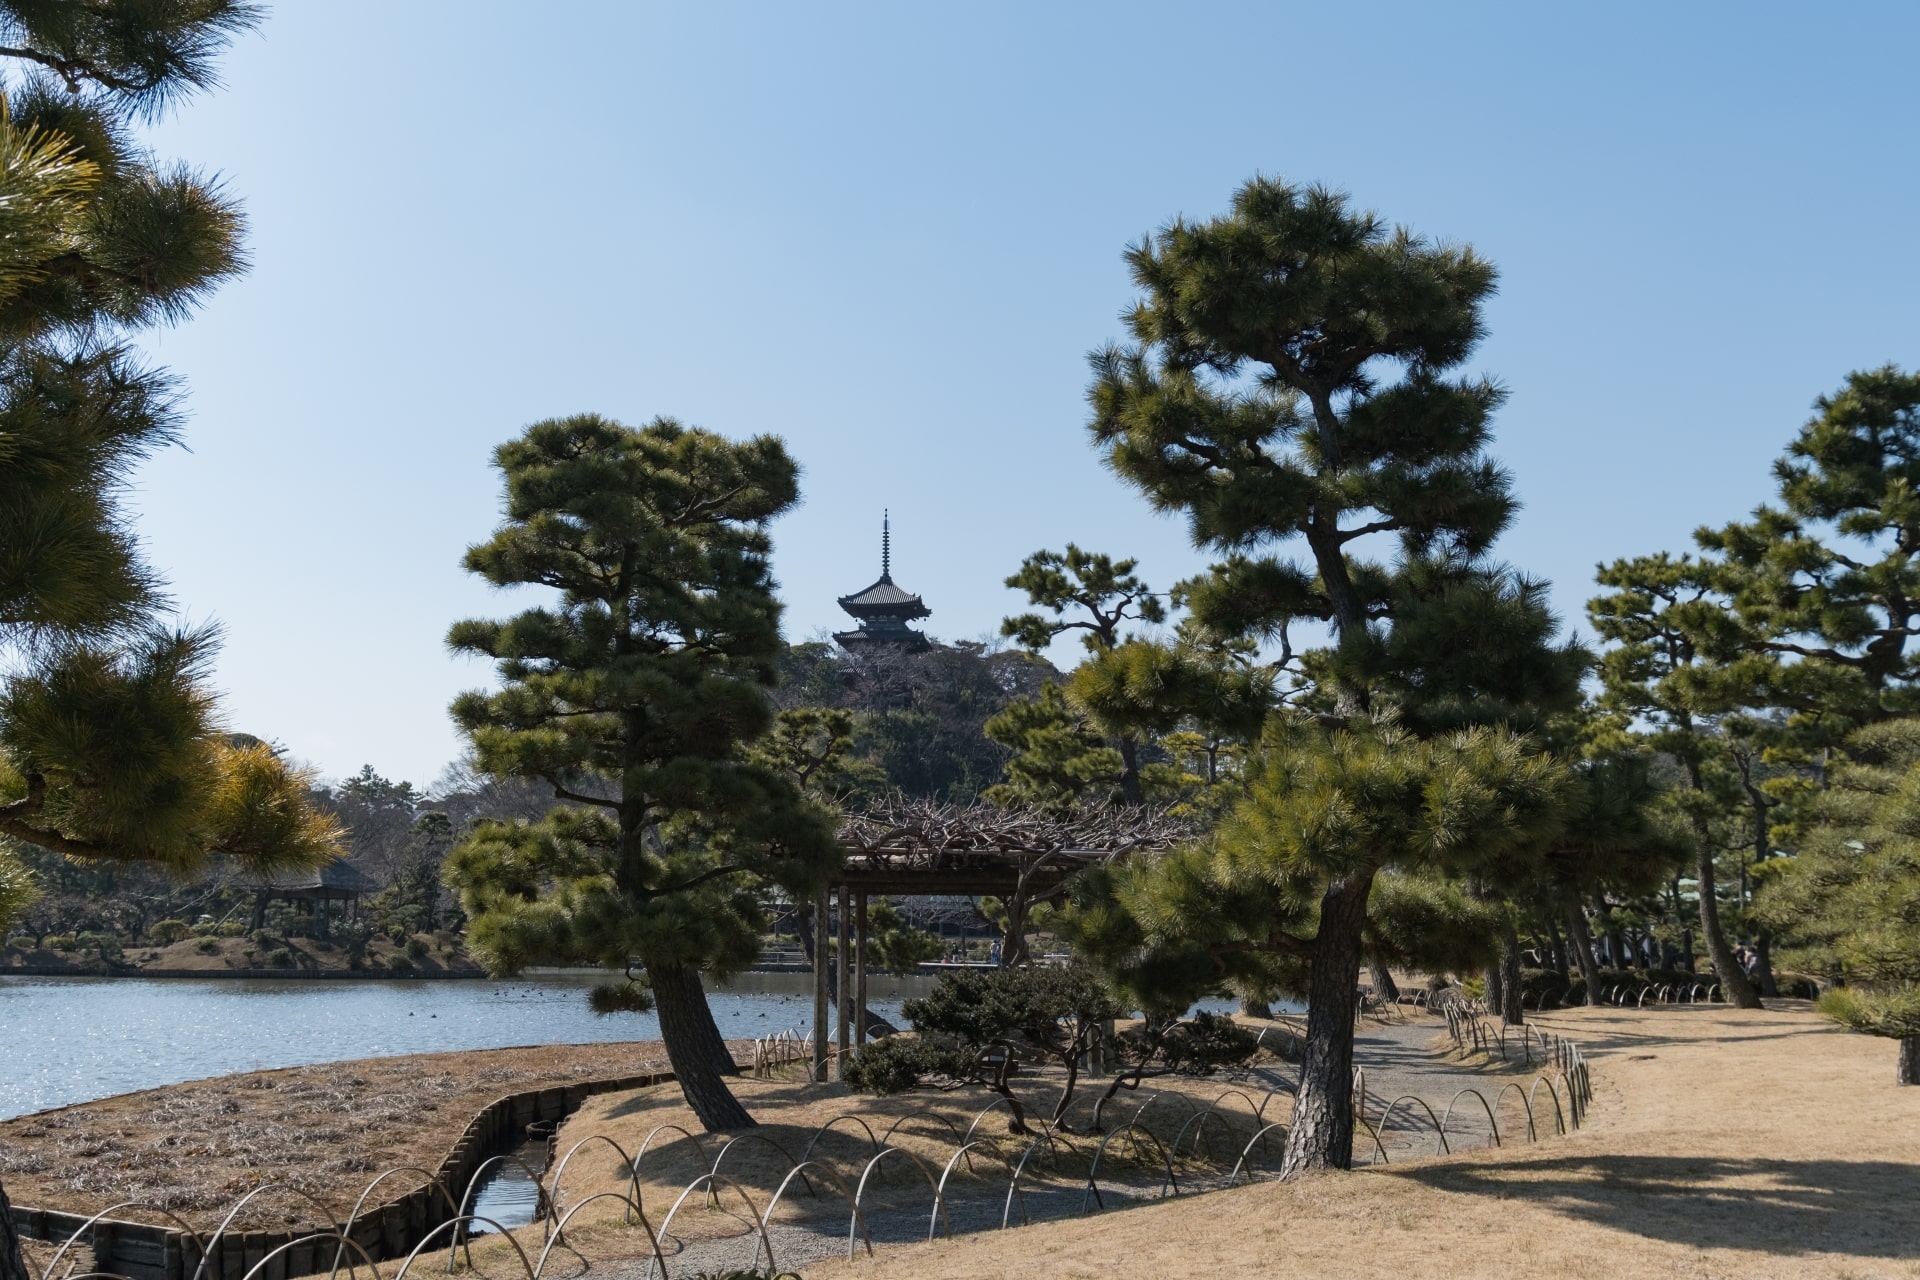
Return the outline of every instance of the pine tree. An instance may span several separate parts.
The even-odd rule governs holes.
[[[1841,984],[1824,995],[1818,1008],[1836,1021],[1860,1031],[1899,1040],[1895,1080],[1901,1085],[1920,1085],[1920,835],[1920,720],[1899,717],[1862,728],[1850,735],[1844,755],[1830,771],[1830,787],[1813,802],[1811,820],[1794,857],[1777,864],[1758,909],[1767,922],[1800,940],[1804,961]]]
[[[1215,633],[1264,639],[1289,656],[1297,623],[1325,624],[1334,641],[1309,667],[1321,705],[1354,743],[1375,741],[1361,725],[1377,701],[1423,731],[1469,717],[1478,700],[1533,716],[1571,704],[1585,656],[1564,646],[1530,644],[1500,620],[1545,614],[1529,585],[1478,564],[1513,512],[1507,475],[1483,453],[1501,391],[1488,380],[1453,376],[1483,334],[1480,307],[1495,289],[1495,270],[1469,248],[1434,244],[1351,208],[1340,194],[1258,178],[1237,192],[1230,214],[1202,222],[1176,221],[1126,255],[1143,296],[1126,318],[1134,342],[1095,354],[1091,433],[1109,465],[1161,510],[1185,512],[1194,541],[1227,557],[1187,595],[1196,618]],[[1352,1155],[1351,1061],[1354,996],[1374,879],[1400,856],[1391,842],[1372,848],[1316,842],[1266,851],[1278,866],[1314,869],[1312,882],[1287,875],[1291,893],[1309,895],[1299,939],[1310,973],[1307,1056],[1283,1168],[1347,1167]],[[1407,625],[1460,640],[1448,653],[1395,642]],[[1398,545],[1387,563],[1359,558],[1363,540],[1392,537]],[[1349,748],[1286,742],[1309,760],[1340,759]],[[1287,542],[1305,545],[1305,563],[1285,561],[1272,548]],[[1476,617],[1461,601],[1499,605],[1495,618]],[[1380,741],[1369,753],[1414,750]],[[1500,687],[1525,676],[1532,689]]]
[[[1889,366],[1851,374],[1838,394],[1817,400],[1816,412],[1774,467],[1781,505],[1759,507],[1750,521],[1697,531],[1696,540],[1725,563],[1719,585],[1731,597],[1732,613],[1701,623],[1700,636],[1723,653],[1767,654],[1787,665],[1752,700],[1823,719],[1829,741],[1837,741],[1847,727],[1920,710],[1920,653],[1912,645],[1920,612],[1920,377]]]
[[[506,490],[506,520],[492,538],[469,549],[465,565],[496,586],[545,586],[557,599],[506,621],[458,622],[448,637],[454,650],[495,658],[503,688],[461,695],[452,713],[472,743],[476,767],[487,774],[542,780],[564,804],[538,823],[482,825],[449,856],[446,874],[472,918],[469,939],[491,970],[510,973],[536,961],[590,961],[619,972],[638,959],[648,988],[603,988],[597,1008],[657,1007],[667,1053],[690,1106],[711,1130],[754,1123],[723,1080],[734,1069],[703,993],[701,971],[723,976],[753,963],[764,926],[755,891],[770,883],[800,898],[810,895],[839,859],[829,813],[806,798],[790,772],[749,757],[775,720],[768,696],[782,649],[766,525],[797,502],[797,468],[778,439],[762,436],[739,443],[662,418],[636,430],[592,414],[538,422],[495,452]]]
[[[1058,812],[1071,809],[1087,798],[1107,794],[1118,798],[1125,767],[1121,754],[1088,726],[1084,715],[1069,704],[1058,685],[1048,681],[1036,698],[1014,702],[987,720],[983,729],[990,739],[1010,750],[1003,781],[985,789],[984,796],[990,803]]]
[[[1717,730],[1718,716],[1728,710],[1725,691],[1730,679],[1702,651],[1696,637],[1715,627],[1722,608],[1715,596],[1717,568],[1689,557],[1661,554],[1613,562],[1599,571],[1598,583],[1617,590],[1590,602],[1589,613],[1598,634],[1614,645],[1601,659],[1602,706],[1649,726],[1645,743],[1676,760],[1686,784],[1674,795],[1695,845],[1698,905],[1702,937],[1729,1001],[1743,1008],[1762,1008],[1760,996],[1737,958],[1723,926],[1716,870],[1718,843],[1712,830],[1715,818],[1727,808],[1727,798],[1714,775],[1725,772],[1726,748]]]
[[[1116,665],[1113,656],[1128,640],[1122,630],[1129,621],[1159,623],[1166,617],[1162,601],[1135,575],[1136,560],[1114,560],[1106,554],[1086,552],[1070,542],[1064,553],[1041,550],[1028,558],[1005,585],[1026,592],[1030,602],[1047,612],[1029,612],[1003,620],[1002,633],[1036,654],[1066,632],[1078,631],[1091,656],[1089,665]],[[1119,788],[1125,804],[1143,803],[1140,752],[1142,735],[1153,727],[1134,712],[1141,700],[1118,697],[1081,705],[1113,739],[1121,761]]]
[[[157,164],[130,128],[215,82],[214,63],[231,38],[259,22],[259,7],[233,0],[0,0],[0,302],[0,643],[20,657],[0,687],[0,880],[22,882],[8,839],[99,863],[146,862],[188,875],[222,854],[258,869],[313,865],[337,855],[337,831],[306,804],[307,782],[261,744],[225,734],[206,690],[213,632],[172,632],[157,624],[159,580],[142,561],[118,497],[135,464],[179,435],[178,388],[125,345],[138,330],[181,320],[244,265],[241,212],[213,181],[183,166]],[[0,1190],[0,1280],[25,1280],[4,1192]]]

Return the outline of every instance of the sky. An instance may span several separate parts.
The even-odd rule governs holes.
[[[1179,519],[1159,516],[1102,466],[1085,433],[1086,352],[1124,336],[1118,317],[1134,296],[1121,253],[1175,216],[1214,216],[1253,174],[1325,184],[1430,238],[1471,244],[1502,272],[1473,365],[1508,388],[1493,447],[1525,505],[1497,554],[1554,585],[1556,608],[1578,629],[1597,562],[1687,546],[1694,527],[1736,519],[1769,496],[1769,466],[1822,395],[1859,367],[1920,364],[1919,172],[1910,55],[1920,24],[1915,6],[1267,4],[694,5],[283,0],[223,61],[224,84],[149,130],[155,154],[219,174],[248,210],[253,268],[185,324],[139,341],[188,388],[187,442],[146,464],[131,497],[148,551],[186,618],[224,628],[217,678],[229,722],[340,778],[364,765],[424,785],[461,751],[446,704],[491,673],[443,646],[450,622],[525,607],[462,571],[460,555],[500,520],[491,449],[535,420],[593,410],[638,426],[660,414],[735,436],[778,433],[803,465],[803,505],[773,528],[790,640],[847,625],[834,600],[877,576],[881,510],[892,510],[894,578],[927,599],[934,636],[980,639],[1025,603],[1002,583],[1027,554],[1067,543],[1132,557],[1157,589],[1205,566]]]

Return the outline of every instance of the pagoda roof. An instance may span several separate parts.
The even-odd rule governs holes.
[[[845,611],[856,616],[868,613],[889,614],[905,618],[918,618],[930,616],[930,611],[918,595],[906,591],[895,584],[888,573],[884,572],[877,581],[858,592],[838,598],[838,603]]]

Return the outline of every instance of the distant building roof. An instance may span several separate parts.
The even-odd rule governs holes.
[[[379,883],[343,860],[337,859],[313,871],[284,873],[256,881],[252,887],[284,893],[314,892],[324,890],[339,893],[376,893],[381,887]]]
[[[920,618],[930,616],[930,611],[917,594],[909,593],[895,584],[889,575],[883,573],[881,578],[859,592],[838,599],[839,605],[846,611],[857,616],[868,614],[886,614],[909,618]]]

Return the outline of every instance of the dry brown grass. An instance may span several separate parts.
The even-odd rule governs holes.
[[[1675,1277],[1920,1277],[1920,1089],[1896,1087],[1889,1042],[1847,1035],[1820,1022],[1801,1004],[1775,1011],[1746,1013],[1715,1006],[1636,1011],[1582,1010],[1547,1014],[1540,1021],[1588,1047],[1597,1093],[1589,1125],[1575,1136],[1346,1175],[1319,1176],[1158,1203],[1120,1213],[888,1250],[858,1271],[875,1279],[964,1277],[968,1280],[1213,1276],[1266,1273],[1417,1279],[1548,1276],[1624,1280]],[[809,1267],[809,1276],[840,1275],[846,1263]]]
[[[761,1123],[739,1136],[705,1135],[674,1084],[590,1099],[560,1130],[555,1150],[562,1156],[591,1134],[617,1142],[625,1157],[599,1141],[578,1147],[559,1186],[561,1213],[596,1193],[627,1191],[630,1158],[638,1168],[642,1203],[656,1227],[690,1182],[714,1167],[746,1190],[757,1207],[764,1209],[794,1163],[807,1158],[829,1168],[821,1200],[792,1193],[781,1201],[776,1222],[823,1216],[846,1223],[845,1201],[831,1186],[834,1176],[856,1187],[878,1141],[902,1148],[919,1160],[891,1157],[875,1168],[865,1203],[880,1211],[897,1204],[925,1215],[931,1196],[927,1178],[939,1179],[963,1138],[986,1142],[969,1163],[978,1175],[1004,1187],[1010,1167],[1034,1136],[1012,1133],[1004,1105],[982,1113],[995,1098],[978,1087],[946,1092],[921,1090],[886,1098],[854,1094],[838,1083],[815,1085],[799,1079],[738,1081],[733,1091]],[[1219,1111],[1225,1122],[1206,1121],[1206,1153],[1218,1159],[1234,1132],[1233,1151],[1251,1135],[1265,1086],[1217,1078],[1162,1077],[1120,1094],[1105,1114],[1108,1131],[1135,1117],[1168,1148],[1184,1124],[1232,1088],[1244,1096],[1227,1099]],[[1068,1116],[1070,1131],[1059,1135],[1060,1156],[1047,1165],[1052,1172],[1077,1171],[1082,1177],[1100,1139],[1084,1136],[1094,1103],[1112,1081],[1082,1079]],[[1060,1095],[1064,1073],[1032,1070],[1016,1079],[1016,1091],[1033,1123],[1049,1114]],[[737,1233],[742,1225],[724,1215],[686,1214],[675,1219],[674,1235],[689,1239]],[[1159,1154],[1144,1141],[1138,1153],[1123,1139],[1102,1161],[1111,1170],[1142,1166]],[[620,1203],[604,1201],[585,1208],[576,1222],[607,1222],[623,1215]],[[1283,1092],[1269,1108],[1268,1120],[1284,1114],[1291,1101]],[[722,1200],[732,1201],[738,1192],[723,1185]],[[822,1135],[822,1125],[846,1116]],[[1196,1141],[1189,1132],[1183,1156]]]
[[[665,1068],[663,1053],[657,1042],[455,1052],[360,1060],[240,1074],[138,1092],[0,1122],[0,1171],[14,1204],[90,1214],[126,1198],[151,1201],[195,1221],[217,1212],[268,1179],[312,1193],[346,1211],[376,1172],[402,1164],[436,1168],[477,1111],[503,1094]],[[262,1197],[256,1226],[271,1225],[298,1207],[277,1197]]]

